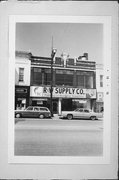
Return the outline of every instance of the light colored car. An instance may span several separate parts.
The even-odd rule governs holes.
[[[60,117],[61,118],[66,118],[70,120],[74,118],[84,119],[88,119],[95,120],[102,117],[102,114],[97,113],[92,111],[92,110],[84,108],[77,108],[76,110],[72,111],[62,111],[62,113]]]
[[[51,117],[51,113],[47,107],[42,107],[34,106],[30,106],[24,110],[15,110],[15,117],[18,118],[22,117],[26,118],[24,117],[35,118],[42,118],[40,119],[45,118],[50,118]]]

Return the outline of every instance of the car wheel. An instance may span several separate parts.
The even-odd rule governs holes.
[[[96,117],[95,116],[91,116],[90,119],[94,121],[95,119],[96,121]]]
[[[68,114],[67,116],[68,120],[69,120],[73,119],[73,115],[72,114]]]
[[[39,116],[40,119],[43,119],[44,117],[43,113],[42,115],[41,113]]]
[[[21,117],[21,113],[20,115],[19,113],[15,115],[16,118],[20,118]]]

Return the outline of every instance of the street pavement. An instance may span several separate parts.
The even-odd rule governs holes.
[[[101,119],[95,121],[87,120],[73,120],[59,119],[56,115],[51,119],[25,119],[27,118],[22,119],[22,118],[17,121],[16,120],[15,129],[15,155],[20,156],[100,156],[102,155],[103,147],[103,120]]]

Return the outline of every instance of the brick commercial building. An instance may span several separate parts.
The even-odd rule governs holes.
[[[77,107],[87,107],[92,109],[94,103],[96,99],[96,87],[95,62],[87,61],[89,60],[85,57],[80,57],[77,59],[69,58],[66,54],[62,54],[61,57],[56,57],[54,58],[53,67],[53,112],[56,113],[60,114],[62,109],[63,110],[71,110],[76,108]],[[33,105],[41,105],[46,106],[50,108],[50,101],[51,69],[51,59],[49,58],[43,57],[39,57],[31,56],[31,74],[30,95],[30,104]]]
[[[53,98],[52,102],[53,106],[53,113],[57,113],[60,114],[62,110],[72,110],[78,107],[86,107],[94,110],[94,106],[96,101],[96,63],[93,61],[89,61],[88,58],[88,54],[84,52],[84,55],[77,58],[71,58],[66,54],[62,54],[61,57],[55,57],[53,61],[53,83],[52,81],[53,89],[52,94]],[[28,80],[31,84],[27,83],[27,87],[29,87],[29,93],[26,95],[30,96],[26,98],[28,103],[27,102],[25,106],[31,105],[44,106],[48,107],[50,110],[51,80],[51,58],[47,57],[45,57],[33,56],[32,54],[28,53],[26,57],[25,57],[28,62],[28,66],[24,67],[24,71],[22,68],[22,72],[25,72],[26,67],[28,72],[27,76]],[[20,83],[16,85],[17,90],[19,85],[22,89],[23,83],[22,81],[22,87]],[[20,52],[16,54],[17,57],[19,53],[21,54],[23,52]],[[19,68],[19,74],[20,72],[20,66]],[[21,74],[17,75],[20,79],[19,75]],[[25,79],[25,73],[23,76],[24,76]],[[30,69],[30,74],[29,72]],[[16,102],[16,97],[15,100]]]

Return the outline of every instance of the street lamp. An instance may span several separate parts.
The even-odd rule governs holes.
[[[52,101],[53,97],[52,99],[53,91],[53,60],[55,55],[57,51],[58,50],[54,48],[52,49],[51,58],[51,83],[50,96],[50,105],[51,117],[53,117],[53,108]]]

